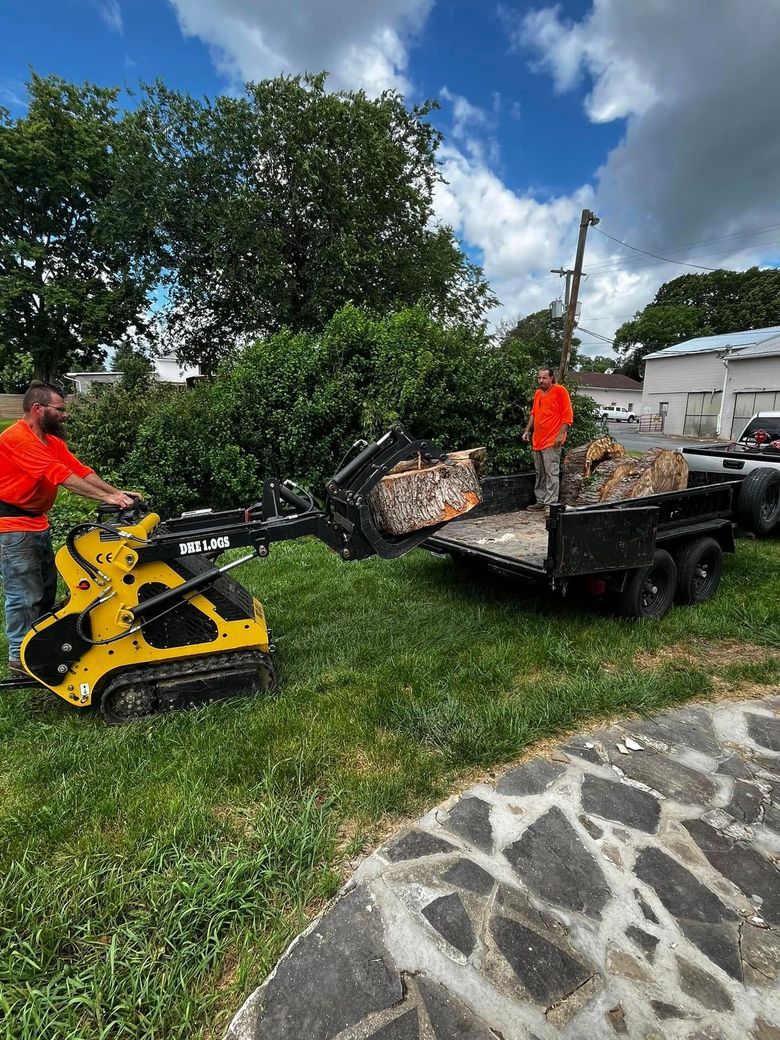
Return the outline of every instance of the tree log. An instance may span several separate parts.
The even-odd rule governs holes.
[[[477,476],[481,476],[484,468],[487,452],[485,446],[456,452],[448,452],[448,460],[452,463],[459,463],[465,460],[473,464]],[[421,456],[414,459],[405,460],[395,465],[390,473],[395,474],[420,469],[431,465],[421,461]]]
[[[391,472],[381,480],[371,492],[368,500],[374,521],[378,528],[388,534],[401,535],[444,522],[469,511],[482,501],[481,491],[474,464],[468,452],[450,453],[448,463],[431,464],[413,460],[397,464]],[[479,462],[484,458],[485,449],[473,449]]]
[[[605,460],[624,456],[624,446],[610,437],[605,436],[573,449],[565,457],[561,478],[559,499],[562,504],[571,505],[579,504],[579,499],[583,485],[589,480],[595,467]]]
[[[630,499],[671,491],[682,490],[687,486],[688,466],[683,456],[678,452],[660,448],[651,448],[639,458],[621,457],[606,460],[598,464],[589,478],[583,482],[576,504],[586,505]]]

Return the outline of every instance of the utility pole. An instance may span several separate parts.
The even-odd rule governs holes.
[[[587,231],[588,227],[599,223],[599,218],[587,209],[583,209],[581,216],[580,229],[574,267],[572,274],[571,287],[569,292],[568,275],[567,271],[567,308],[560,366],[558,373],[558,380],[563,381],[567,373],[575,320],[577,301],[581,277]]]
[[[570,297],[571,279],[574,273],[573,269],[566,269],[560,268],[558,269],[551,269],[550,273],[557,274],[562,277],[566,278],[564,301],[564,305],[567,311]]]

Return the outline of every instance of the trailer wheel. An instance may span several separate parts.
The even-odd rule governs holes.
[[[736,512],[740,526],[759,535],[769,534],[780,523],[780,472],[771,469],[753,470],[740,485]]]
[[[676,555],[677,575],[676,601],[683,604],[692,605],[705,601],[714,595],[720,584],[723,567],[723,552],[719,543],[713,537],[703,537],[684,543]]]
[[[649,567],[639,568],[631,573],[622,592],[617,595],[615,605],[618,613],[625,617],[640,619],[659,619],[664,616],[673,602],[677,583],[677,571],[673,558],[666,550],[656,549],[653,562]]]

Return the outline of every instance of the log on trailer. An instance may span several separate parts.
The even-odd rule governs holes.
[[[583,484],[590,479],[595,468],[605,460],[617,458],[625,455],[624,446],[607,435],[572,449],[566,455],[561,476],[560,491],[560,503],[567,505],[578,505],[578,500]]]
[[[657,447],[647,450],[639,459],[623,455],[605,459],[595,465],[590,476],[582,481],[576,500],[576,505],[592,505],[600,503],[640,498],[650,495],[681,490],[687,488],[688,472],[687,463],[681,453]]]
[[[477,472],[482,467],[486,454],[485,447],[450,453],[446,463],[427,463],[420,458],[400,463],[371,490],[368,500],[375,524],[380,530],[392,535],[401,535],[444,522],[464,514],[481,503],[482,497]]]

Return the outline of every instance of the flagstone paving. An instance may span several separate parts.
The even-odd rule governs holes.
[[[640,1040],[780,1040],[780,693],[758,701],[690,706],[657,717],[589,731],[563,742],[549,758],[534,759],[435,808],[364,860],[335,903],[292,944],[271,975],[249,998],[231,1023],[226,1040],[585,1040],[625,1037]]]

